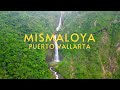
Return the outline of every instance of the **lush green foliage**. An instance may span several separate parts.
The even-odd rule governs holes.
[[[59,33],[63,34],[67,33],[69,38],[72,33],[87,33],[88,35],[85,39],[85,44],[89,43],[86,41],[89,35],[89,34],[93,33],[96,42],[89,42],[91,49],[80,49],[76,50],[76,49],[72,50],[68,49],[59,49],[59,53],[63,58],[63,60],[54,67],[58,73],[59,73],[65,78],[74,78],[79,79],[90,78],[94,79],[95,78],[120,78],[120,12],[118,11],[78,11],[74,12],[70,11],[66,11],[64,17],[64,24],[62,27],[61,31]],[[49,12],[45,11],[35,12],[26,12],[28,11],[21,12],[1,11],[0,14],[0,78],[22,78],[26,79],[33,78],[40,78],[44,79],[53,78],[53,76],[49,69],[48,64],[46,61],[46,55],[48,55],[48,51],[43,49],[32,49],[34,50],[28,49],[28,43],[24,43],[23,38],[24,40],[24,34],[31,34],[38,33],[43,32],[41,33],[47,34],[47,33],[51,34],[55,32],[56,24],[56,20],[58,16],[59,18],[59,12]],[[74,44],[74,43],[70,41],[70,42],[60,42],[58,43],[65,44]],[[83,43],[80,39],[76,44]],[[103,27],[104,28],[108,29],[103,31]],[[51,49],[52,53],[55,53],[52,51]]]
[[[107,78],[120,78],[119,73],[119,68],[120,68],[119,64],[120,60],[119,56],[120,52],[117,50],[119,47],[116,48],[116,45],[119,44],[120,36],[120,16],[120,12],[107,12],[103,11],[105,12],[87,12],[79,13],[78,11],[78,14],[74,16],[71,16],[67,17],[66,22],[65,21],[63,32],[60,33],[67,33],[71,34],[75,32],[78,33],[86,33],[88,34],[97,32],[95,33],[97,34],[93,34],[96,41],[95,43],[93,42],[88,43],[91,45],[91,49],[71,50],[60,50],[60,53],[65,56],[64,57],[63,61],[57,66],[56,65],[56,70],[60,73],[66,78]],[[103,28],[107,28],[106,32],[105,30],[98,32],[99,31],[103,29]],[[80,41],[77,43],[81,43],[81,41]],[[93,24],[96,22],[96,25]],[[70,41],[69,44],[71,43]],[[85,43],[87,43],[86,41]]]
[[[24,34],[29,34],[37,32],[39,33],[42,31],[47,30],[45,23],[40,20],[36,19],[38,18],[28,16],[26,13],[22,12],[0,12],[0,49],[0,78],[22,78],[20,79],[25,78],[23,79],[28,78],[41,78],[43,79],[52,78],[52,76],[51,72],[50,72],[47,64],[45,61],[46,55],[46,51],[44,50],[33,49],[33,50],[28,49],[28,44],[23,42],[24,40]]]

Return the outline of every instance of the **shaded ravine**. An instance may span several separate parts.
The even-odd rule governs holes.
[[[61,13],[58,26],[57,25],[56,30],[54,36],[54,41],[53,39],[55,47],[54,52],[54,62],[60,62],[58,48],[58,42],[56,41],[57,35],[57,33],[60,29],[62,25],[62,21],[63,13],[61,10]],[[54,74],[56,80],[57,79],[63,79],[61,75],[56,72],[52,66],[49,67],[49,68],[52,73]]]

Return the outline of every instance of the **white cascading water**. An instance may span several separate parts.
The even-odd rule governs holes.
[[[58,44],[56,40],[56,35],[55,33],[54,38],[55,49],[55,53],[54,60],[55,62],[59,62],[60,61],[59,58],[58,48]],[[62,23],[62,18],[63,12],[61,10],[61,15],[59,21],[59,23],[56,29],[56,31],[59,31],[61,27]]]
[[[52,67],[50,67],[50,69],[54,74],[56,79],[60,79],[58,77],[57,71],[56,73],[53,69],[52,71]]]
[[[59,62],[59,57],[58,50],[58,46],[57,41],[54,41],[55,47],[55,54],[54,58],[55,62]],[[56,40],[56,35],[54,35],[54,39]]]
[[[59,31],[61,27],[61,22],[62,16],[62,12],[61,10],[61,15],[59,21],[58,28],[57,26],[56,31]]]

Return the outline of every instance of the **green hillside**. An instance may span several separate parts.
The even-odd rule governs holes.
[[[60,44],[65,44],[63,45],[71,44],[71,45],[84,43],[85,44],[89,44],[91,48],[89,49],[59,49],[59,54],[62,59],[59,63],[51,65],[49,62],[52,61],[54,54],[54,50],[46,49],[30,49],[28,48],[30,43],[34,44],[36,42],[24,42],[24,35],[26,34],[28,35],[38,33],[36,34],[43,33],[44,33],[44,37],[48,34],[53,34],[57,25],[57,18],[59,18],[60,12],[58,11],[0,11],[0,78],[3,79],[54,79],[54,75],[52,73],[49,69],[49,66],[52,66],[63,78],[68,79],[104,79],[102,78],[119,79],[120,77],[120,12],[118,11],[65,11],[64,14],[64,22],[61,30],[57,33],[62,35],[67,34],[69,42],[57,42]],[[77,33],[80,37],[79,41],[77,42],[73,42],[69,39],[72,33]],[[95,38],[95,42],[92,41],[88,42],[89,34],[93,34],[94,38]],[[82,39],[80,35],[81,33],[86,35],[84,42],[82,42]],[[43,45],[47,42],[42,42]],[[49,44],[53,42],[48,42]],[[76,39],[76,37],[73,38]]]

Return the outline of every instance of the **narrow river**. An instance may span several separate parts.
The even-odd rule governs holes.
[[[52,69],[54,68],[50,67],[50,71],[55,75],[55,79],[59,79],[59,76],[57,72]]]

